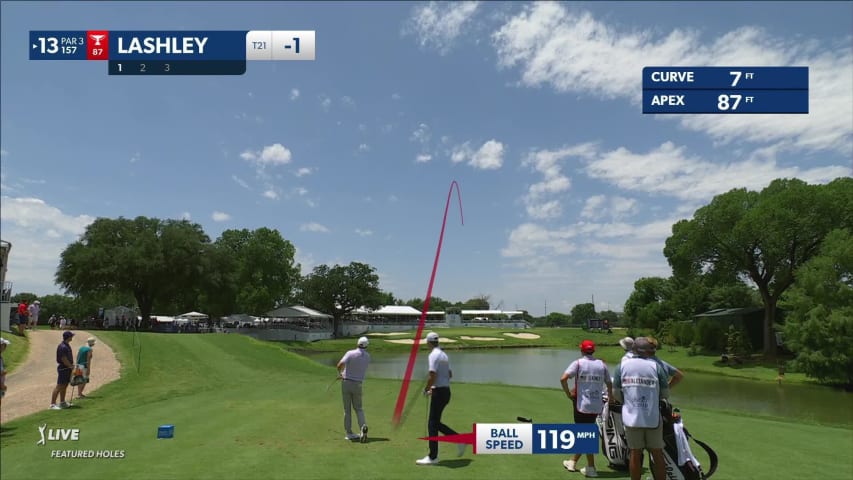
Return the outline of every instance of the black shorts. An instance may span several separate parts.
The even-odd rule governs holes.
[[[591,424],[596,422],[597,414],[584,413],[577,410],[576,400],[573,398],[573,408],[574,424]]]
[[[58,368],[58,376],[57,385],[65,385],[70,383],[71,377],[72,369],[64,367],[60,367],[62,368]]]

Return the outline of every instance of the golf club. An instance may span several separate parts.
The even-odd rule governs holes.
[[[339,376],[338,375],[326,388],[326,392],[328,392],[333,385],[339,380],[343,377]]]

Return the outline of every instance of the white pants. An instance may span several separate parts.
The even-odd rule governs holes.
[[[362,383],[348,380],[342,380],[342,395],[344,411],[344,427],[347,434],[352,434],[351,424],[352,420],[351,414],[351,410],[355,409],[359,426],[359,432],[361,431],[361,427],[365,425],[365,418],[362,406]]]

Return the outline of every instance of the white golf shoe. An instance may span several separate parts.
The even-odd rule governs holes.
[[[438,458],[432,459],[428,455],[422,458],[423,459],[416,460],[416,464],[421,465],[433,465],[438,463]]]

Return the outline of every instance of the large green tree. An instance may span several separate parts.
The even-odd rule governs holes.
[[[215,269],[219,278],[211,288],[221,288],[226,293],[236,290],[235,308],[242,313],[262,315],[290,301],[294,290],[300,279],[300,265],[294,261],[295,249],[291,242],[283,238],[279,231],[266,228],[260,228],[253,231],[245,229],[224,231],[214,244],[223,250],[217,253],[218,257],[224,255],[235,261],[225,268]],[[216,265],[223,266],[224,259],[220,258]],[[229,276],[228,268],[234,268],[233,276]],[[227,304],[219,307],[224,309]]]
[[[586,325],[588,320],[591,319],[596,318],[597,314],[596,313],[594,303],[582,303],[574,306],[571,311],[571,320],[574,325]]]
[[[201,258],[209,239],[200,226],[185,220],[164,220],[139,216],[134,219],[117,219],[99,218],[89,225],[79,240],[71,244],[62,252],[55,280],[69,292],[83,296],[98,296],[111,291],[133,294],[142,315],[144,326],[148,326],[155,301],[159,298],[169,296],[171,292],[194,287],[203,275]]]
[[[379,285],[379,278],[374,268],[367,264],[356,262],[352,262],[347,266],[335,265],[331,267],[324,264],[315,267],[311,273],[303,278],[301,284],[301,300],[305,306],[333,315],[333,331],[335,336],[339,336],[341,320],[358,307],[377,308],[383,297]]]
[[[853,216],[849,210],[853,202],[853,178],[840,178],[826,185],[810,185],[798,179],[778,179],[759,192],[742,189],[735,189],[717,196],[707,205],[696,211],[692,219],[680,221],[673,226],[673,234],[667,239],[664,253],[676,275],[706,275],[725,278],[736,276],[750,279],[757,287],[764,306],[764,354],[771,357],[775,356],[774,326],[778,299],[794,283],[796,269],[815,256],[821,242],[828,232],[850,221]]]
[[[785,345],[795,353],[794,365],[797,369],[822,382],[853,385],[853,235],[850,230],[835,230],[828,235],[821,246],[820,254],[802,266],[797,272],[797,282],[783,297],[782,304],[789,310],[784,329]]]

